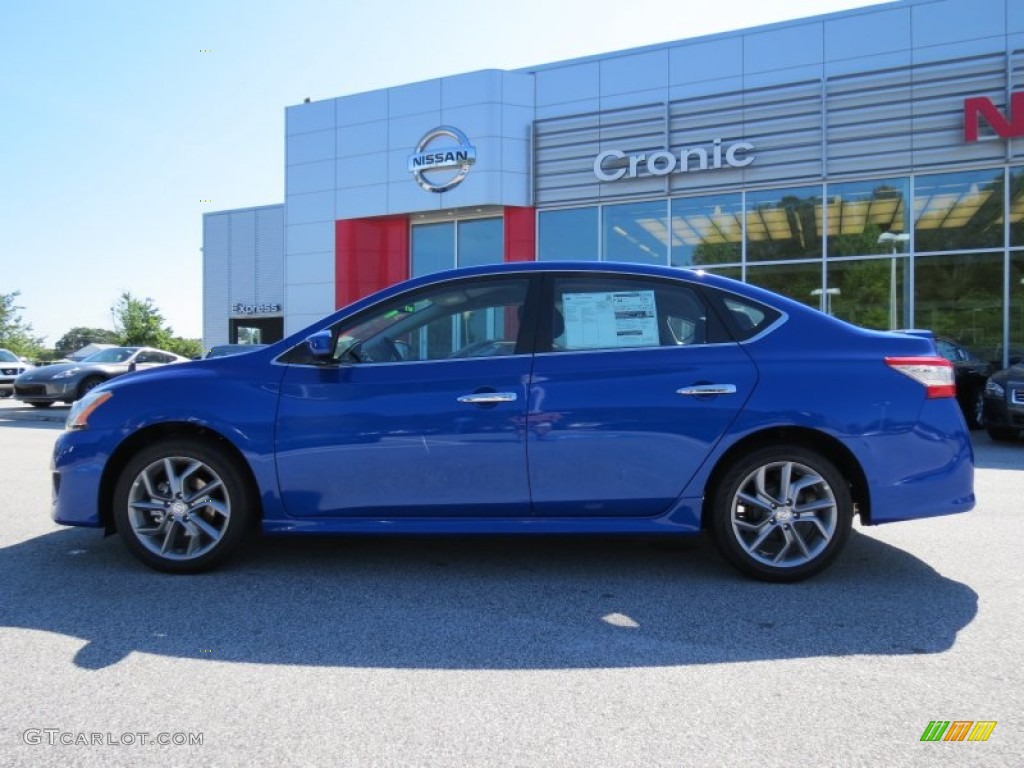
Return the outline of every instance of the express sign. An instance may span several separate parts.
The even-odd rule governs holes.
[[[996,135],[1004,139],[1024,137],[1024,91],[1011,94],[1009,113],[1005,117],[988,97],[971,97],[964,100],[964,141],[969,142],[979,141],[979,128],[980,118],[984,118]]]

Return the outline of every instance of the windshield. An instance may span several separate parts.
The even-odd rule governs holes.
[[[110,348],[96,353],[85,358],[80,362],[85,363],[119,363],[127,361],[137,350],[134,348]]]
[[[12,353],[6,350],[0,350],[0,361],[5,362],[20,362],[19,358],[18,358]]]

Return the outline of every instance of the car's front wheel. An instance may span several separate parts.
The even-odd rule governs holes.
[[[158,570],[175,573],[196,573],[216,567],[235,551],[246,535],[254,518],[254,496],[236,458],[214,443],[176,437],[156,443],[141,451],[127,463],[120,475],[114,493],[114,516],[119,533],[132,553],[144,563]]]
[[[90,391],[100,384],[104,382],[103,378],[99,376],[90,376],[81,382],[77,391],[77,399],[81,399],[83,397]]]
[[[741,457],[728,468],[713,492],[710,527],[718,547],[728,561],[745,574],[761,580],[777,582],[797,581],[814,575],[831,563],[846,543],[852,523],[853,503],[848,483],[835,465],[817,452],[798,446],[781,445],[758,449]]]

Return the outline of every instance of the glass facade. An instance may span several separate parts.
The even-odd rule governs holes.
[[[693,198],[675,198],[670,201],[672,226],[670,260],[671,265],[681,267],[735,263],[740,262],[742,254],[743,226],[742,220],[743,202],[741,194],[727,194]]]
[[[412,225],[411,235],[411,261],[410,276],[417,277],[452,268],[501,263],[504,259],[504,223],[501,217],[483,218]]]
[[[884,178],[539,211],[537,258],[597,260],[694,267],[757,284],[859,325],[874,329],[928,328],[959,343],[997,365],[1024,358],[1024,166]]]
[[[542,211],[538,216],[538,243],[537,258],[541,261],[561,260],[576,261],[589,261],[599,258],[599,242],[598,221],[599,209],[595,206],[590,207]]]

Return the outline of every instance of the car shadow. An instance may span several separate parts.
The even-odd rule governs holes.
[[[162,575],[137,564],[118,541],[85,529],[66,529],[0,550],[1,625],[64,634],[84,641],[73,662],[84,670],[107,667],[136,652],[264,664],[437,669],[619,668],[720,663],[824,656],[925,654],[946,651],[977,613],[977,595],[969,587],[944,577],[910,554],[855,531],[838,563],[812,580],[788,586],[749,581],[730,570],[706,539],[565,538],[406,538],[256,539],[221,571],[190,577]]]

